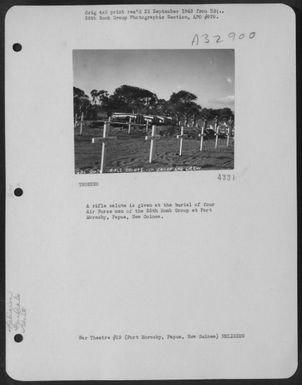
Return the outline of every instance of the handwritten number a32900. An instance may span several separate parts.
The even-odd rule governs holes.
[[[229,40],[235,41],[236,40],[240,41],[247,40],[253,40],[256,36],[256,32],[251,32],[247,33],[245,32],[237,33],[233,32],[229,32],[226,36],[220,34],[212,35],[205,33],[201,35],[195,33],[191,42],[192,46],[197,46],[201,44],[205,44],[214,43],[218,44]]]

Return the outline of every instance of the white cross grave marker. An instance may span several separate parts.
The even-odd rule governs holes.
[[[150,140],[150,148],[149,159],[149,163],[152,163],[155,147],[155,143],[154,142],[155,140],[159,140],[161,138],[160,135],[156,135],[156,126],[154,125],[152,125],[152,129],[151,136],[145,136],[145,140]]]
[[[93,144],[101,142],[102,144],[101,160],[100,169],[100,173],[103,173],[104,171],[105,163],[106,143],[111,140],[116,140],[117,138],[118,137],[113,137],[107,136],[110,126],[110,121],[111,119],[109,118],[108,122],[104,122],[103,135],[103,137],[98,137],[92,138],[92,142]]]
[[[215,149],[217,148],[218,144],[219,128],[217,120],[217,119],[216,117],[214,125],[215,137],[216,135],[215,142]]]
[[[180,141],[179,155],[181,156],[182,154],[183,141],[184,135],[184,126],[181,126],[181,134],[179,135],[177,135],[177,139],[181,140]]]
[[[230,132],[231,129],[229,125],[227,128],[227,140],[226,145],[228,148],[229,144]]]
[[[82,136],[83,128],[83,115],[84,115],[82,111],[81,115],[80,124],[80,136]]]
[[[128,134],[132,133],[131,132],[131,129],[132,117],[129,117],[128,130]]]
[[[199,134],[200,136],[200,151],[204,150],[203,149],[203,146],[204,132],[206,124],[206,120],[204,120],[203,123],[201,130],[201,133]]]
[[[229,144],[229,138],[230,140],[232,125],[231,127],[232,123],[232,121],[230,118],[228,122],[229,123],[227,129],[227,143],[226,145],[228,148]]]

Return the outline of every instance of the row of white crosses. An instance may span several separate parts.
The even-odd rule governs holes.
[[[220,132],[220,126],[218,125],[218,121],[217,116],[214,121],[214,126],[215,144],[215,149],[217,149],[218,145],[218,140]],[[228,147],[231,134],[231,129],[232,121],[230,118],[228,122],[229,123],[227,127],[226,128],[226,134],[227,138],[226,147]],[[201,137],[203,137],[204,129],[206,124],[205,120],[204,123],[202,127],[202,130]],[[202,151],[202,143],[201,141],[200,151]]]
[[[109,118],[109,120],[104,122],[103,135],[102,137],[96,137],[92,138],[92,142],[93,144],[102,142],[101,162],[100,167],[100,173],[104,173],[105,162],[106,148],[108,141],[116,140],[118,138],[115,136],[108,136],[110,125],[111,118]],[[149,163],[152,163],[153,158],[155,149],[155,145],[154,141],[160,139],[160,135],[156,135],[156,127],[154,124],[152,127],[152,131],[151,136],[147,136],[146,135],[145,140],[150,140],[150,146]]]
[[[96,137],[92,138],[92,144],[98,143],[102,143],[101,160],[100,169],[100,173],[104,173],[106,151],[107,143],[113,140],[117,140],[117,136],[108,136],[110,127],[111,118],[109,118],[108,121],[104,121],[103,132],[103,136],[101,137]],[[152,161],[154,150],[154,145],[153,140],[161,137],[159,135],[155,135],[156,126],[152,126],[152,136],[154,136],[149,138],[151,139],[149,163],[153,162]],[[131,117],[129,120],[128,132],[130,135],[131,129]],[[141,124],[134,124],[137,126],[145,126],[146,125]],[[148,129],[148,123],[147,121],[146,126],[146,132]],[[114,122],[114,124],[116,123],[118,122]]]
[[[146,135],[145,140],[150,140],[150,142],[149,163],[152,163],[154,155],[155,149],[155,141],[160,140],[161,136],[156,134],[156,126],[154,125],[153,124],[152,129],[151,136],[147,136]],[[179,156],[182,156],[183,143],[184,135],[184,126],[181,126],[181,131],[179,135],[177,135],[177,139],[179,140]],[[214,122],[215,142],[215,150],[218,146],[219,128],[218,123],[216,118]],[[206,125],[206,120],[204,120],[201,128],[200,141],[200,151],[204,150],[203,149],[204,132]],[[229,145],[230,129],[228,126],[227,131],[227,148]]]
[[[218,141],[220,130],[218,124],[218,120],[219,119],[215,118],[214,123],[215,147],[216,150],[218,146]],[[204,136],[205,136],[204,132],[206,127],[206,120],[204,120],[201,129],[201,133],[199,134],[200,140],[200,151],[204,150],[203,149]],[[180,145],[179,152],[180,157],[182,155],[182,151],[184,134],[184,126],[181,126],[181,132],[179,136],[178,134],[176,138],[180,140],[179,147]],[[228,147],[229,145],[229,141],[231,133],[231,129],[230,126],[232,122],[233,121],[229,120],[229,125],[226,130],[227,140],[226,146]]]
[[[104,121],[103,136],[99,137],[92,138],[92,144],[102,142],[102,148],[101,159],[100,172],[102,173],[104,172],[105,162],[106,146],[109,141],[115,140],[118,138],[115,136],[108,136],[110,126],[111,118],[109,118],[108,121]],[[150,142],[149,163],[152,163],[155,151],[155,145],[156,141],[162,137],[156,133],[156,125],[152,125],[152,130],[150,135],[145,136],[145,140]],[[184,126],[181,126],[181,131],[179,135],[176,136],[179,141],[179,156],[182,156],[183,143],[184,135]],[[204,121],[201,129],[200,140],[200,151],[203,151],[203,146],[204,132],[206,125],[206,121]],[[215,142],[215,149],[218,145],[218,140],[219,130],[217,122],[217,118],[214,123],[215,137],[216,135]],[[227,134],[227,147],[229,144],[230,130],[228,127]]]
[[[179,156],[182,156],[183,141],[184,137],[184,126],[181,126],[181,132],[179,136],[178,134],[176,138],[179,140]],[[206,121],[204,121],[201,129],[201,133],[199,134],[200,138],[200,151],[204,150],[203,149],[203,145],[204,131],[206,123]]]

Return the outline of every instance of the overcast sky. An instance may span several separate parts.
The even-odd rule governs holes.
[[[196,49],[192,50],[73,50],[74,86],[80,88],[89,96],[91,89],[106,90],[111,94],[118,87],[124,84],[148,89],[160,98],[168,99],[172,93],[181,90],[189,91],[198,97],[197,101],[202,107],[213,108],[229,107],[234,111],[234,51],[222,49]]]

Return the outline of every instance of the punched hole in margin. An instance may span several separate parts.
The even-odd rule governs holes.
[[[14,43],[12,47],[15,52],[18,52],[22,50],[22,45],[19,43]]]
[[[18,197],[22,196],[23,194],[23,189],[18,187],[18,189],[17,187],[14,191],[14,195]]]
[[[22,334],[16,334],[14,337],[15,342],[19,343],[23,341],[23,337]]]

